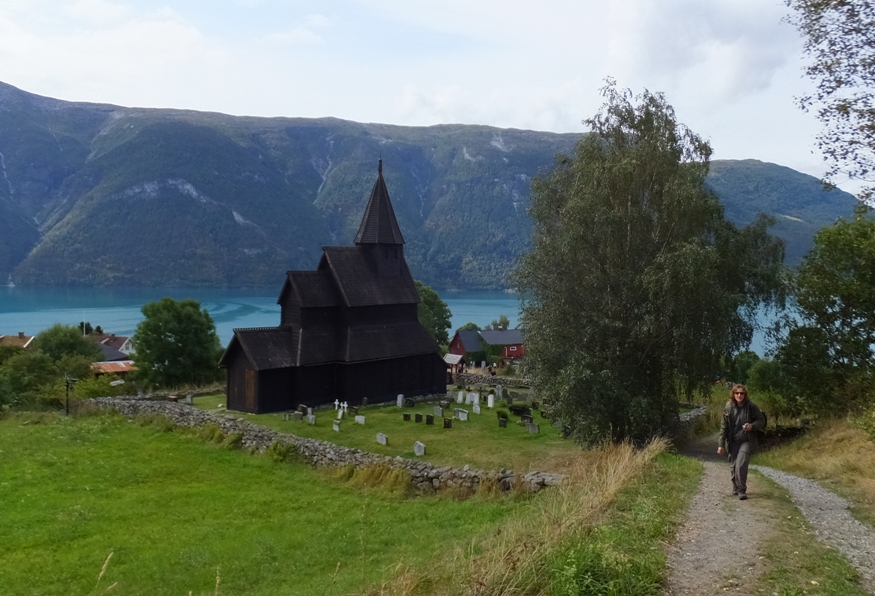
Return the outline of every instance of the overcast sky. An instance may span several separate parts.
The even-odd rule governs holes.
[[[712,142],[715,159],[761,159],[820,176],[825,168],[814,143],[819,127],[813,115],[800,112],[793,100],[813,85],[802,77],[801,41],[793,26],[781,21],[789,9],[778,0],[0,0],[0,80],[30,92],[61,99],[146,107],[170,107],[259,116],[336,117],[358,121],[411,125],[462,123],[563,132],[584,132],[582,120],[595,114],[602,101],[598,91],[607,76],[615,78],[620,87],[664,92],[682,122]]]

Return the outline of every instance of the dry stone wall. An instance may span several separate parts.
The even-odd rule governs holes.
[[[204,411],[182,403],[152,399],[148,397],[134,397],[94,398],[93,403],[103,410],[116,410],[120,415],[130,418],[145,415],[158,415],[166,417],[178,426],[197,427],[216,425],[226,434],[241,433],[242,447],[253,452],[262,452],[274,443],[284,444],[293,450],[306,462],[312,465],[336,467],[352,465],[358,468],[383,465],[404,470],[409,474],[413,488],[419,493],[426,494],[447,490],[474,493],[483,482],[493,482],[502,490],[511,490],[517,480],[512,470],[488,471],[470,468],[438,467],[428,462],[380,455],[319,440],[301,437],[261,426],[229,413],[218,414]],[[560,484],[562,475],[542,472],[530,472],[522,477],[523,487],[536,492],[547,486]]]
[[[527,387],[531,386],[531,381],[527,379],[485,375],[481,375],[469,373],[462,373],[455,375],[454,380],[455,384],[460,384],[468,386],[479,385],[495,385],[499,384],[505,387]]]

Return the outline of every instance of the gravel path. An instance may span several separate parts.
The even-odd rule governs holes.
[[[816,482],[763,466],[751,466],[788,490],[794,503],[806,517],[816,535],[822,542],[838,549],[854,566],[861,574],[863,587],[871,593],[875,594],[875,531],[852,517],[848,510],[849,504],[846,500],[823,488]]]
[[[713,594],[753,594],[755,579],[765,570],[765,561],[758,554],[760,543],[771,535],[774,522],[768,509],[757,502],[756,491],[752,492],[748,501],[741,502],[730,495],[729,467],[724,458],[716,455],[716,437],[706,437],[690,442],[682,452],[701,461],[705,468],[698,492],[694,495],[688,508],[685,521],[673,545],[668,550],[669,578],[665,596],[709,596]],[[814,482],[763,466],[751,466],[788,490],[794,503],[807,519],[815,534],[822,542],[838,549],[860,572],[864,589],[875,595],[875,531],[851,517],[847,502]]]

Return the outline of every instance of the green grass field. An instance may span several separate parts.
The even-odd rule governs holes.
[[[382,490],[355,488],[309,466],[281,463],[204,442],[194,434],[131,422],[113,415],[66,419],[53,414],[13,416],[0,421],[0,594],[214,594],[219,575],[219,594],[348,594],[379,583],[405,565],[427,569],[445,553],[460,549],[475,536],[493,534],[511,514],[527,511],[536,501],[503,498],[458,500],[433,497],[406,500]],[[110,553],[104,575],[97,580]]]
[[[386,455],[414,458],[413,444],[419,440],[426,445],[426,456],[421,458],[439,465],[470,466],[475,468],[488,469],[509,468],[523,473],[531,470],[544,471],[562,471],[582,450],[572,441],[563,439],[559,430],[535,410],[534,421],[540,424],[540,434],[528,434],[526,427],[518,424],[519,418],[511,415],[506,428],[499,428],[496,412],[483,406],[481,415],[473,414],[470,406],[459,406],[469,410],[469,421],[454,420],[452,429],[444,429],[440,419],[435,420],[435,426],[403,420],[403,414],[433,414],[435,403],[423,403],[411,408],[398,408],[395,404],[370,406],[362,410],[366,422],[364,426],[355,423],[351,411],[344,417],[340,433],[333,430],[332,421],[336,415],[333,409],[316,411],[316,425],[301,422],[283,420],[282,414],[251,415],[238,412],[232,414],[271,428],[300,436],[325,440],[349,447]],[[222,411],[225,403],[224,395],[195,397],[195,406],[210,411]],[[388,436],[388,446],[378,445],[376,438],[378,431]],[[454,403],[450,410],[458,405]]]

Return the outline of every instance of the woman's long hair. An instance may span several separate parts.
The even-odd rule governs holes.
[[[734,406],[743,405],[749,400],[749,396],[748,391],[744,385],[740,384],[734,384],[730,390],[729,399]],[[734,400],[734,393],[738,390],[743,391],[745,399],[740,404]]]

